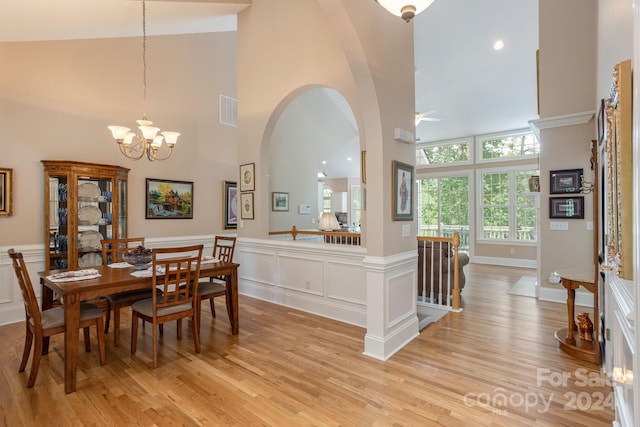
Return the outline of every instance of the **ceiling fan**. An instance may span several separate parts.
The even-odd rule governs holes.
[[[437,110],[433,109],[427,111],[422,113],[420,112],[416,112],[415,115],[415,125],[418,126],[422,121],[426,121],[437,122],[442,120],[442,118],[436,117],[428,117],[437,112]]]

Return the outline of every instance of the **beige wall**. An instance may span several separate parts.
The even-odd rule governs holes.
[[[263,237],[267,235],[270,197],[267,187],[267,174],[264,167],[273,126],[288,103],[301,91],[313,86],[327,86],[335,89],[347,99],[358,122],[362,148],[367,150],[367,168],[371,173],[368,177],[367,208],[364,230],[368,254],[377,256],[412,250],[415,245],[414,239],[400,238],[402,222],[391,222],[391,159],[413,164],[415,156],[412,146],[393,141],[393,127],[411,129],[414,106],[413,61],[413,27],[387,13],[374,2],[356,2],[344,0],[273,0],[256,2],[238,15],[238,79],[239,107],[238,160],[242,163],[256,163],[256,221],[245,221],[238,231],[241,236]]]
[[[597,0],[540,0],[540,55],[539,66],[540,120],[588,111],[595,110],[596,66],[596,46]],[[592,175],[590,168],[590,141],[595,138],[594,118],[587,123],[546,129],[541,129],[541,145],[540,166],[541,184],[540,217],[541,255],[539,271],[543,286],[556,287],[561,285],[550,285],[546,280],[551,272],[561,269],[593,269],[594,263],[593,246],[594,232],[587,230],[587,221],[593,221],[593,195],[585,195],[585,220],[575,219],[565,220],[569,226],[569,231],[550,230],[549,207],[549,171],[554,170],[583,168],[585,179],[589,180]]]
[[[131,169],[129,177],[129,234],[150,237],[210,234],[222,230],[222,181],[237,179],[235,140],[236,128],[218,125],[218,94],[236,97],[236,33],[213,33],[209,34],[149,37],[147,42],[148,80],[148,116],[161,128],[182,133],[172,158],[164,162],[132,161],[121,155],[107,128],[110,123],[134,128],[143,114],[141,38],[15,43],[0,43],[0,127],[2,131],[0,167],[14,168],[14,216],[0,219],[0,245],[43,244],[43,174],[40,159],[61,159],[120,165]],[[145,220],[145,181],[146,177],[194,181],[194,220]]]

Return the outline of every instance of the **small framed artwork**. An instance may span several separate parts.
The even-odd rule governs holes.
[[[255,163],[245,164],[240,166],[240,192],[252,191],[256,190],[255,189]]]
[[[582,182],[583,169],[574,169],[570,170],[560,170],[550,171],[550,193],[553,194],[580,193]]]
[[[289,193],[281,192],[272,192],[272,211],[289,211]]]
[[[193,192],[194,186],[193,182],[146,178],[146,219],[193,219]]]
[[[12,216],[12,192],[13,182],[12,184],[13,177],[13,173],[12,169],[4,168],[0,168],[0,216]]]
[[[413,178],[414,170],[413,166],[396,161],[393,161],[392,170],[393,194],[393,214],[392,218],[394,221],[405,220],[413,220]]]
[[[254,193],[240,193],[241,219],[254,219]]]
[[[550,218],[579,219],[584,219],[584,196],[576,196],[574,197],[558,197],[550,198]]]
[[[366,185],[366,151],[362,149],[361,154],[361,182]]]
[[[237,229],[237,210],[238,206],[237,193],[237,183],[230,181],[223,181],[223,206],[224,210],[223,215],[223,225],[224,229]]]

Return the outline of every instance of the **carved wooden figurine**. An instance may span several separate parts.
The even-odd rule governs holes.
[[[577,316],[579,323],[580,339],[587,341],[593,341],[593,323],[589,317],[589,313],[583,312]]]

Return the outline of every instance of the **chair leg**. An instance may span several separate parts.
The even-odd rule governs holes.
[[[35,340],[34,351],[32,363],[31,370],[27,383],[27,388],[32,388],[34,385],[38,374],[39,368],[40,363],[42,355],[42,347],[43,345],[42,338]]]
[[[182,319],[177,319],[176,324],[177,324],[177,328],[176,335],[177,333],[177,338],[179,341],[182,337]]]
[[[138,318],[136,314],[132,310],[132,318],[131,339],[131,352],[133,355],[136,351],[137,343],[138,321]]]
[[[19,368],[19,372],[23,372],[25,370],[31,349],[33,340],[33,334],[27,325],[26,332],[25,341],[22,359]]]
[[[111,304],[107,298],[107,304],[106,317],[104,325],[104,333],[108,335],[110,325],[111,311],[113,308]]]
[[[152,335],[153,335],[153,367],[154,369],[158,367],[157,344],[158,338],[157,336],[158,332],[154,324]]]
[[[85,350],[86,352],[90,352],[90,329],[89,327],[85,327],[84,330],[84,336]]]
[[[214,299],[212,296],[211,298],[209,298],[212,317],[214,317],[215,319],[216,315],[215,308]]]
[[[103,318],[101,317],[97,319],[96,327],[97,339],[98,341],[99,357],[101,365],[105,365],[106,363],[105,337],[103,329]]]
[[[199,297],[195,299],[196,309],[196,317],[198,321],[198,333],[200,333],[201,315],[202,301]]]
[[[114,309],[114,346],[119,346],[120,332],[120,313],[121,307],[115,304]]]
[[[200,348],[199,329],[198,320],[196,315],[195,312],[192,318],[192,328],[193,332],[195,349],[196,353],[200,353]]]

